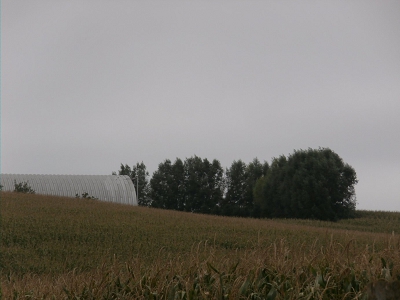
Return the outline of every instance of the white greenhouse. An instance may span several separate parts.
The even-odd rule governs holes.
[[[27,174],[1,174],[1,183],[3,191],[14,191],[15,187],[15,183],[26,183],[38,194],[59,196],[74,197],[78,194],[80,196],[85,193],[90,197],[94,197],[100,200],[110,202],[133,205],[138,205],[135,189],[132,181],[129,176],[123,175],[49,175]]]

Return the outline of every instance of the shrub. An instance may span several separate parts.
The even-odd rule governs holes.
[[[29,194],[35,194],[35,192],[28,184],[28,182],[24,182],[16,183],[15,179],[14,182],[14,192],[24,193]]]
[[[85,199],[95,199],[95,200],[99,199],[93,196],[88,196],[90,195],[86,192],[82,193],[82,194],[80,197],[78,193],[76,193],[75,198],[81,198],[81,197]]]

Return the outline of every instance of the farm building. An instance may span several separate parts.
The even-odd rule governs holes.
[[[80,196],[85,193],[90,197],[94,197],[100,200],[110,202],[134,205],[138,205],[135,188],[131,179],[125,175],[49,175],[27,174],[1,174],[0,182],[3,187],[2,191],[14,191],[15,187],[15,183],[26,183],[34,190],[36,194],[50,195],[59,196],[74,197],[78,194]]]

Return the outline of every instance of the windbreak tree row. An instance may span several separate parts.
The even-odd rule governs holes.
[[[206,159],[202,159],[199,157],[195,156],[185,160],[183,163],[181,159],[176,159],[173,164],[169,159],[160,164],[158,169],[154,174],[150,182],[152,203],[150,204],[154,207],[199,213],[214,214],[218,213],[218,205],[223,197],[224,189],[224,172],[219,161],[215,159],[211,162]]]
[[[268,163],[262,165],[256,158],[247,166],[241,161],[236,161],[232,164],[231,168],[224,171],[219,161],[215,159],[211,162],[207,159],[201,159],[200,157],[194,156],[183,161],[177,158],[173,164],[170,160],[165,160],[154,173],[150,183],[151,206],[161,208],[200,213],[213,214],[232,216],[253,216],[253,195],[252,191],[258,178],[264,175],[263,171],[268,169]]]
[[[330,149],[320,148],[318,149],[298,150],[287,157],[283,155],[273,159],[270,166],[267,162],[261,163],[257,158],[248,164],[240,160],[234,161],[230,167],[224,170],[219,161],[215,159],[211,161],[196,156],[188,158],[183,161],[178,158],[173,162],[168,159],[160,164],[150,180],[144,163],[137,163],[132,169],[127,165],[121,165],[119,175],[129,175],[135,186],[139,185],[139,205],[198,213],[248,217],[289,218],[303,218],[327,220],[336,220],[354,216],[356,203],[354,186],[357,182],[355,170]]]

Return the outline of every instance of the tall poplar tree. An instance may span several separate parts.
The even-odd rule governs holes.
[[[184,210],[187,211],[202,213],[215,213],[218,209],[218,205],[223,197],[224,185],[223,169],[219,161],[214,159],[211,163],[206,159],[203,160],[197,156],[186,159],[184,163],[185,201],[185,206]]]
[[[231,167],[226,170],[226,192],[225,197],[221,205],[221,214],[229,216],[248,216],[248,209],[246,205],[247,189],[247,179],[248,175],[246,171],[247,167],[245,163],[241,159],[232,163]]]
[[[135,189],[138,194],[138,204],[142,206],[150,206],[149,189],[149,174],[143,161],[141,163],[136,163],[131,169],[128,164],[123,165],[121,162],[120,170],[118,172],[119,175],[126,175],[130,177],[134,185]],[[117,174],[114,171],[113,174]]]

